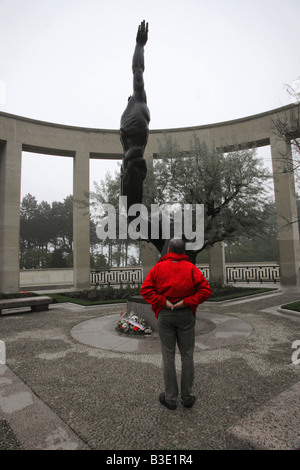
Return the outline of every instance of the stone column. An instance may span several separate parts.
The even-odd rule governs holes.
[[[215,283],[224,285],[226,281],[225,255],[224,242],[218,242],[212,247],[208,250],[209,256],[209,283]]]
[[[144,242],[142,242],[142,256],[143,276],[144,280],[145,278],[152,267],[156,264],[158,257],[158,252],[157,250],[152,243]],[[150,153],[146,152],[144,156],[146,160],[147,166],[149,168],[151,168],[153,164],[153,155]],[[144,189],[147,183],[147,177],[144,183]]]
[[[76,152],[74,159],[73,176],[73,194],[74,198],[73,211],[73,252],[74,274],[74,287],[77,289],[85,289],[90,287],[90,237],[89,214],[89,208],[84,206],[84,202],[88,202],[89,182],[89,153],[81,150]]]
[[[297,212],[294,173],[291,164],[291,147],[290,143],[276,137],[270,138],[271,147],[273,172],[275,199],[277,214],[278,242],[281,283],[284,285],[299,285],[299,264],[300,260],[299,251],[299,232],[297,220],[298,219]]]
[[[18,292],[20,287],[19,262],[20,226],[20,192],[21,172],[22,150],[22,145],[11,141],[6,141],[0,148],[0,292],[5,293],[13,293]]]
[[[144,242],[142,242],[142,258],[143,274],[143,278],[144,280],[152,267],[156,264],[157,260],[158,253],[156,248],[155,247],[152,243]]]

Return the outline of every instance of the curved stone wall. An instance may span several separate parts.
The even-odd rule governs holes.
[[[14,292],[19,290],[19,273],[20,191],[22,151],[27,151],[52,155],[68,156],[73,159],[73,192],[75,200],[83,200],[89,191],[89,158],[105,158],[122,159],[122,149],[119,138],[119,130],[95,129],[62,125],[35,120],[0,112],[0,292]],[[275,118],[288,119],[295,110],[299,110],[299,105],[290,105],[278,109],[236,120],[201,126],[173,129],[151,130],[146,150],[145,157],[150,160],[159,151],[159,141],[167,134],[172,134],[183,150],[188,150],[191,139],[194,133],[210,147],[228,147],[239,144],[262,146],[271,145],[274,179],[275,197],[279,228],[282,224],[282,217],[297,217],[294,178],[292,173],[287,174],[282,172],[282,151],[290,151],[285,142],[278,139],[274,133],[273,123]],[[90,278],[89,253],[89,219],[78,206],[74,203],[74,284],[76,288],[88,287]],[[294,224],[285,230],[279,231],[279,244],[281,275],[282,284],[299,284],[299,237],[298,228]],[[153,264],[153,250],[145,254],[143,263],[145,274]]]

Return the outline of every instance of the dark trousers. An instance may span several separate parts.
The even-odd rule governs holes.
[[[168,404],[176,406],[179,392],[175,364],[176,343],[178,346],[181,357],[181,398],[184,404],[188,404],[193,398],[192,390],[194,377],[194,361],[193,357],[194,353],[195,337],[195,316],[191,309],[187,308],[175,310],[164,309],[160,311],[158,318],[158,327],[162,350],[163,366],[163,370],[165,386],[165,398]]]

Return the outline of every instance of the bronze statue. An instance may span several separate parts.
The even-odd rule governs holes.
[[[121,118],[120,133],[120,138],[123,148],[123,157],[121,169],[121,194],[127,197],[127,207],[137,203],[141,204],[143,195],[143,182],[147,173],[146,161],[143,157],[148,138],[150,117],[150,113],[147,104],[146,93],[144,87],[144,81],[143,77],[144,69],[144,47],[148,38],[148,24],[143,21],[139,26],[136,38],[136,44],[132,62],[133,80],[133,95],[129,97],[127,106]]]
[[[142,204],[143,192],[143,182],[147,174],[147,166],[144,157],[144,152],[148,139],[149,131],[150,113],[148,109],[143,75],[144,71],[144,48],[148,39],[148,23],[142,22],[137,30],[136,43],[132,62],[133,82],[133,95],[129,97],[127,106],[121,118],[120,131],[120,138],[123,149],[123,155],[121,169],[121,195],[127,197],[127,210],[134,204]],[[163,220],[164,214],[160,212],[158,222],[158,238],[151,238],[151,218],[147,219],[149,237],[148,242],[150,242],[155,246],[162,256],[167,253],[169,240],[174,237],[174,225],[171,221],[170,228],[170,239],[163,239],[162,232]],[[194,262],[195,257],[193,252],[186,252]],[[128,216],[129,222],[132,218]]]
[[[136,39],[136,44],[132,61],[133,81],[133,95],[129,97],[127,106],[121,118],[120,133],[120,138],[123,148],[123,156],[121,168],[121,195],[127,197],[127,206],[128,210],[134,204],[142,204],[143,192],[143,182],[147,174],[147,166],[144,157],[145,148],[148,140],[150,116],[149,108],[148,108],[143,76],[144,70],[144,47],[148,39],[148,24],[143,21],[138,28]],[[161,236],[161,220],[159,221],[160,235],[158,239],[150,240],[161,254],[165,243],[169,241],[163,240]],[[148,232],[150,235],[151,229],[151,218],[148,221]],[[132,219],[128,216],[129,221]]]

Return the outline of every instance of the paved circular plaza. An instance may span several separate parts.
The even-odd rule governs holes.
[[[141,336],[133,335],[126,335],[115,330],[116,325],[120,317],[119,314],[104,316],[91,319],[82,322],[73,327],[70,333],[73,339],[83,344],[99,349],[108,350],[118,352],[150,354],[155,354],[160,353],[160,343],[158,333],[155,329],[150,335]],[[249,323],[239,318],[204,311],[197,313],[196,329],[195,350],[202,350],[218,348],[242,341],[252,333],[253,329]]]

